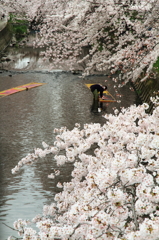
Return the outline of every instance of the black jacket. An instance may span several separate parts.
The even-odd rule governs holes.
[[[98,84],[93,84],[95,85],[91,85],[90,88],[93,93],[95,89],[96,90],[99,92],[100,92],[100,96],[102,99],[103,95],[103,91],[105,90],[102,86]]]

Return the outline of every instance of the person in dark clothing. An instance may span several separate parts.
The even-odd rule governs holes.
[[[95,85],[92,85],[91,84],[90,89],[94,96],[94,99],[97,100],[98,98],[98,94],[100,91],[100,96],[102,99],[103,95],[103,90],[104,92],[107,88],[107,86],[103,86],[99,84],[93,84]]]

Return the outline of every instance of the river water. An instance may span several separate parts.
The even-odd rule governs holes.
[[[115,90],[114,85],[107,76],[101,75],[88,77],[84,79],[69,72],[54,70],[50,72],[46,70],[46,67],[40,66],[39,69],[26,69],[26,58],[21,58],[21,60],[14,61],[14,69],[8,71],[2,70],[0,73],[0,91],[32,82],[46,83],[39,87],[24,91],[1,98],[0,99],[0,184],[0,240],[4,240],[11,235],[17,236],[16,232],[6,226],[12,227],[15,220],[20,219],[31,219],[38,214],[42,214],[42,209],[44,204],[48,204],[53,201],[55,193],[59,191],[56,187],[57,182],[62,181],[69,181],[72,165],[68,164],[60,168],[62,175],[55,180],[46,178],[52,171],[56,167],[50,156],[44,159],[31,166],[25,167],[16,175],[11,175],[11,170],[18,162],[35,148],[42,147],[42,141],[52,145],[55,139],[54,128],[59,128],[65,126],[69,129],[73,128],[76,123],[80,123],[82,127],[84,123],[98,122],[102,124],[105,122],[103,115],[105,113],[113,113],[113,108],[128,107],[137,101],[136,95],[128,86],[118,89],[118,94]],[[115,103],[103,104],[102,112],[92,111],[92,95],[85,83],[97,83],[105,84],[105,80],[111,94],[119,101]],[[32,61],[31,57],[28,53],[27,63]]]

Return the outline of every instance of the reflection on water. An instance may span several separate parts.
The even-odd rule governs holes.
[[[26,68],[29,64],[31,62],[35,62],[35,61],[34,57],[32,60],[30,57],[25,57],[21,59],[17,59],[19,60],[15,63],[15,69],[21,69]]]
[[[103,102],[100,102],[94,99],[93,100],[91,108],[91,112],[95,114],[98,113],[103,112],[101,111],[106,112],[106,104],[103,104]]]
[[[50,68],[50,63],[48,59],[47,59],[44,61],[40,53],[41,49],[33,49],[33,48],[28,46],[28,47],[19,48],[18,46],[17,48],[9,47],[7,48],[5,54],[0,62],[0,67],[1,69],[18,70],[43,70],[41,69],[49,70]]]
[[[36,162],[33,166],[26,167],[16,175],[11,175],[11,170],[17,163],[20,159],[24,157],[36,147],[41,147],[42,140],[49,144],[53,144],[55,137],[53,132],[54,128],[59,128],[63,126],[72,129],[77,121],[82,127],[84,123],[99,122],[102,124],[106,121],[102,116],[104,112],[113,113],[113,108],[116,107],[129,106],[135,103],[136,99],[135,94],[126,87],[120,89],[120,93],[123,97],[120,103],[103,104],[101,113],[94,114],[91,110],[93,102],[92,94],[83,83],[94,83],[98,82],[103,84],[106,78],[105,76],[93,76],[86,79],[82,79],[77,76],[70,73],[62,72],[43,73],[37,72],[26,72],[21,73],[11,72],[12,78],[9,72],[3,72],[0,76],[0,91],[31,82],[43,82],[48,84],[39,87],[17,93],[0,99],[0,176],[1,180],[0,191],[0,239],[3,240],[12,234],[16,235],[13,231],[2,224],[3,222],[11,227],[13,222],[19,218],[26,219],[31,219],[39,213],[42,213],[43,204],[53,201],[54,196],[57,191],[56,185],[58,181],[69,181],[70,177],[69,173],[73,167],[70,163],[60,168],[63,175],[54,180],[46,178],[51,173],[54,168],[57,168],[52,155]],[[108,80],[108,90],[115,96],[114,88]],[[27,58],[24,60],[27,62]]]

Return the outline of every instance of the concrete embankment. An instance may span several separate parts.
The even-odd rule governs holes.
[[[151,100],[150,98],[152,97],[156,97],[154,96],[159,95],[159,79],[157,75],[156,79],[149,79],[146,81],[142,82],[139,80],[137,81],[133,84],[136,91],[139,97],[143,103],[148,103],[149,105],[148,113],[152,113],[154,105]]]
[[[11,28],[9,23],[7,23],[7,25],[2,29],[4,30],[0,31],[0,53],[8,46],[12,38],[12,33]]]

